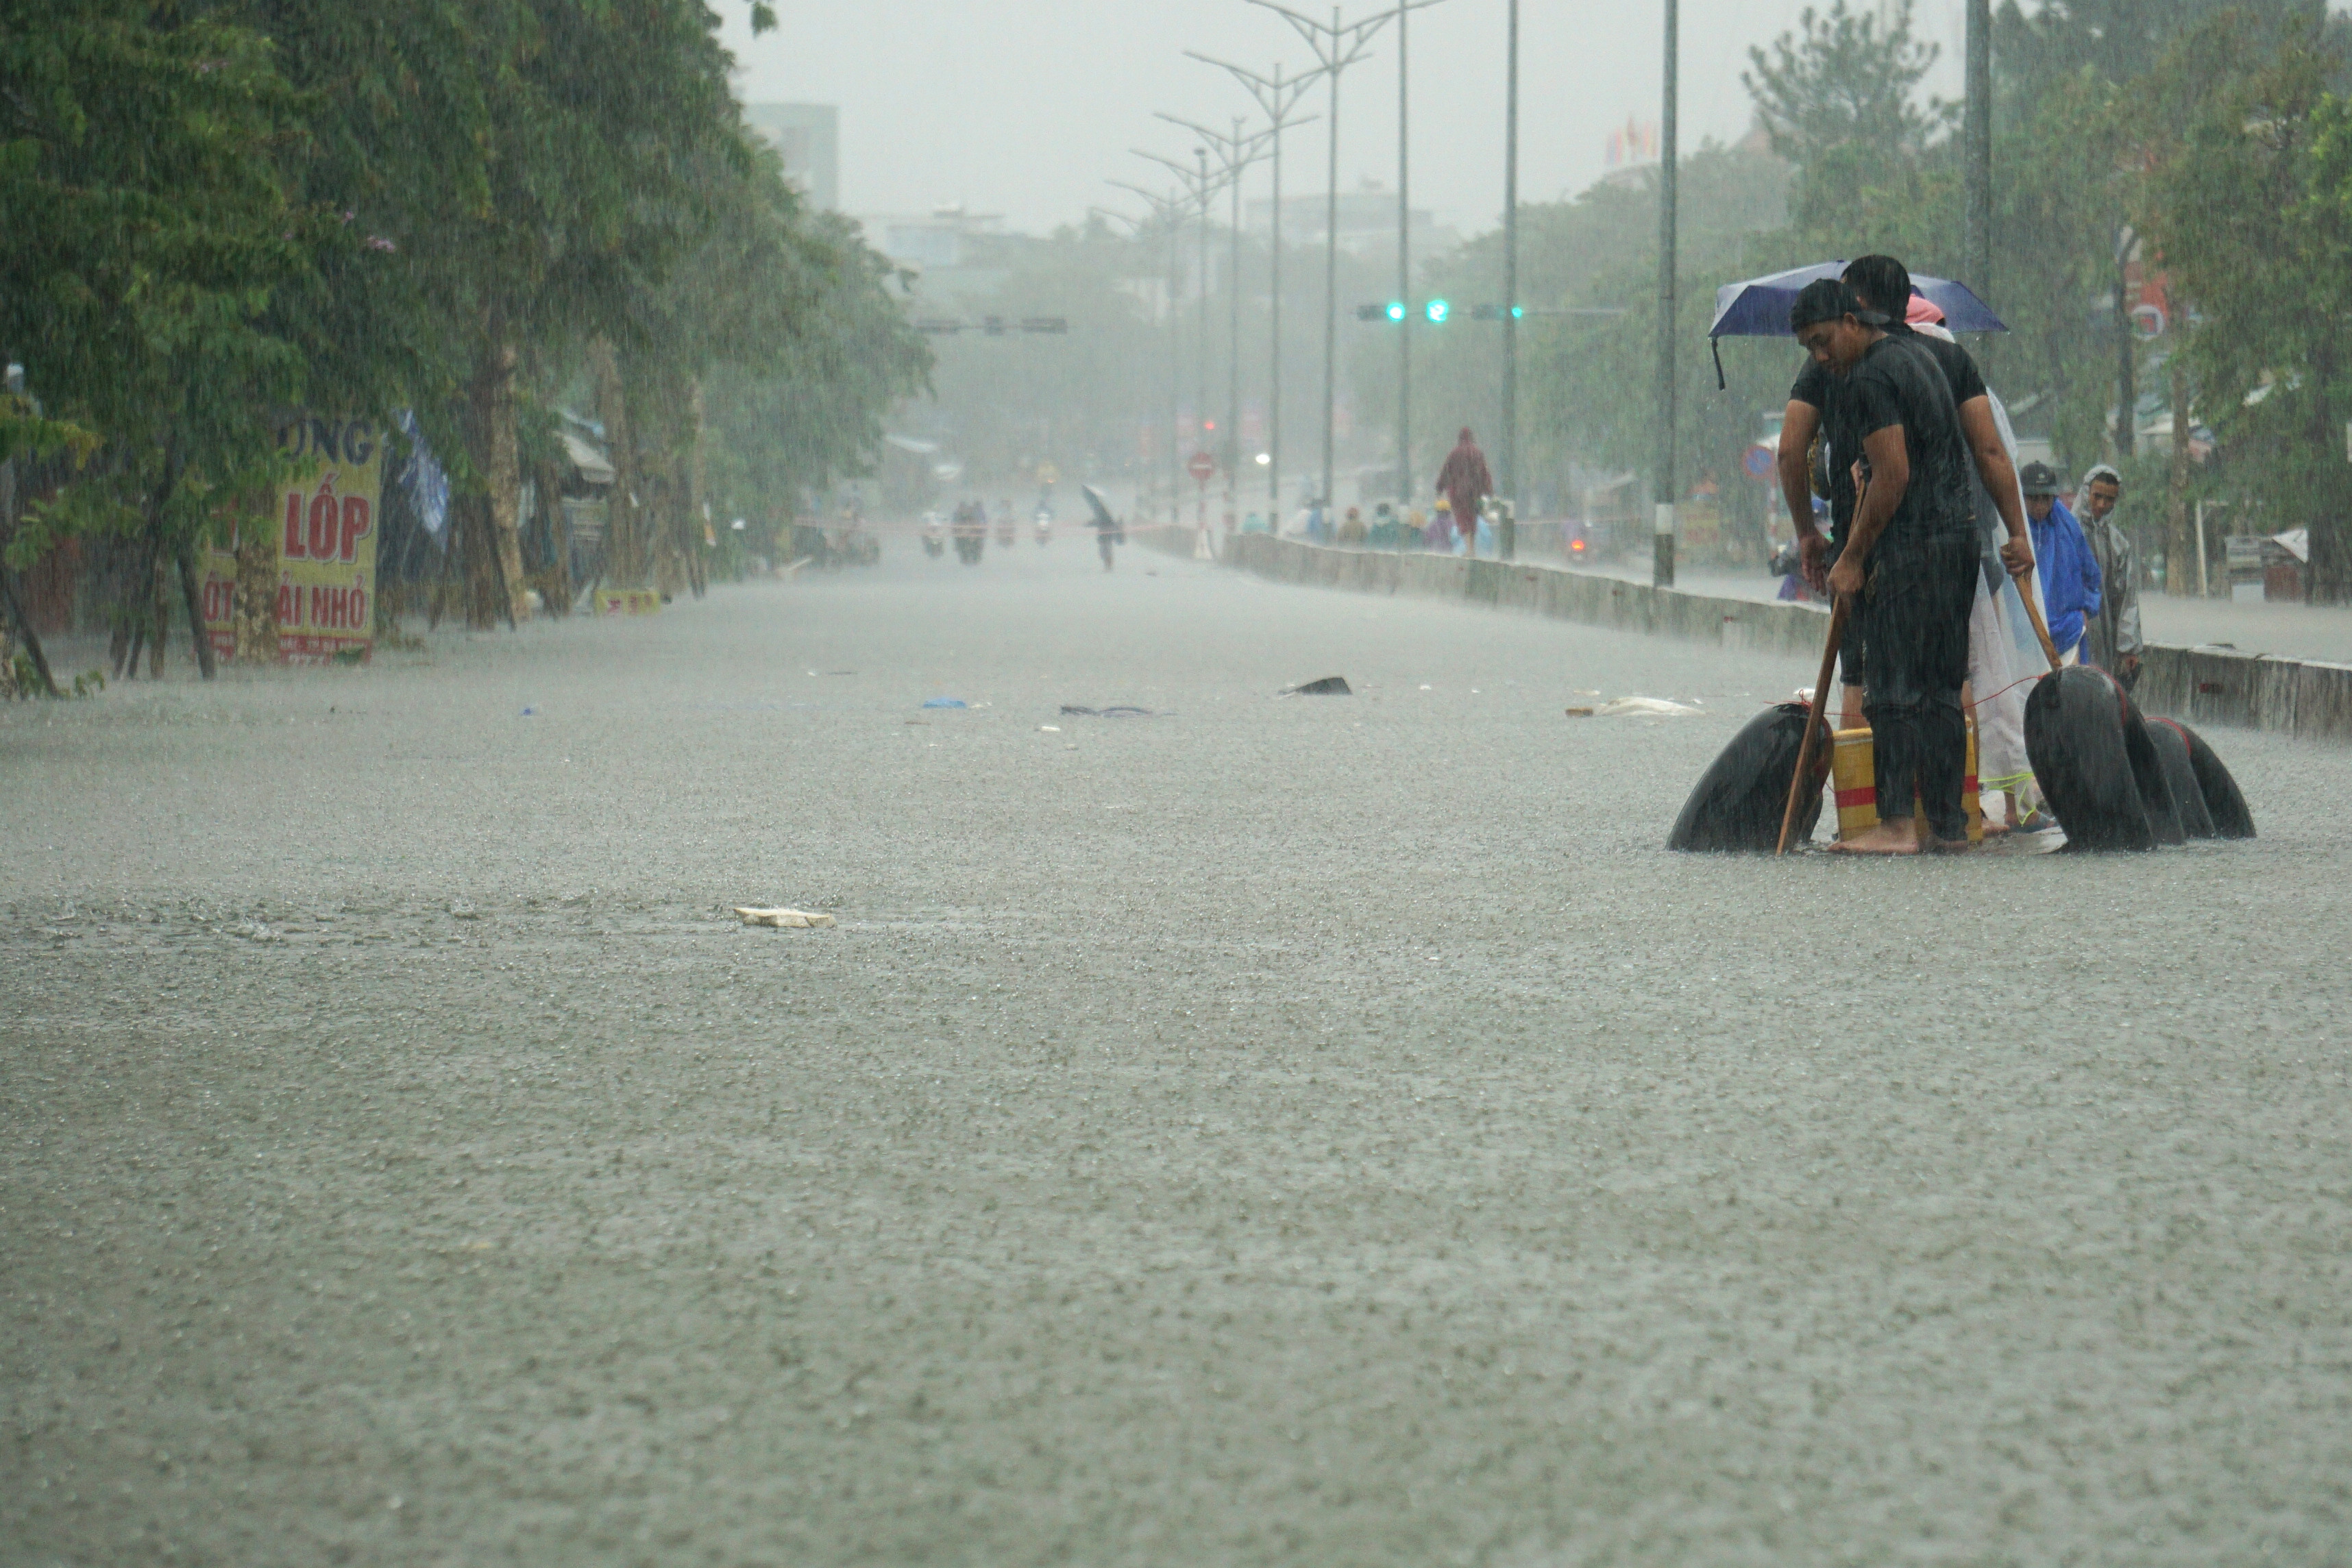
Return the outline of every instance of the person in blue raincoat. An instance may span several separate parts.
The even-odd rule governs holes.
[[[2102,577],[2098,563],[2076,519],[2058,496],[2060,479],[2046,463],[2029,463],[2020,477],[2042,583],[2048,631],[2063,665],[2079,663],[2086,622],[2099,612],[2102,601]]]

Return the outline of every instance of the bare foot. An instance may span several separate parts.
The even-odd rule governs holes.
[[[1986,837],[1994,837],[2006,835],[2011,831],[2011,825],[1988,815],[1984,821],[1982,832]]]
[[[1855,838],[1840,840],[1829,846],[1832,851],[1853,854],[1892,855],[1916,855],[1921,851],[1913,821],[1906,819],[1898,823],[1880,823]]]
[[[1965,837],[1957,839],[1946,840],[1931,836],[1924,840],[1922,847],[1925,852],[1935,854],[1963,854],[1974,849],[1978,847]]]

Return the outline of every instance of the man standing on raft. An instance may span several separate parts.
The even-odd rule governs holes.
[[[1873,731],[1879,824],[1868,833],[1832,847],[1843,852],[1895,854],[1967,847],[1963,792],[1967,739],[1961,690],[1969,671],[1969,629],[1979,556],[1968,451],[1949,386],[1938,365],[1916,345],[1885,332],[1886,316],[1865,308],[1845,282],[1823,279],[1806,286],[1791,310],[1790,327],[1815,362],[1842,374],[1845,422],[1859,440],[1864,476],[1849,535],[1828,584],[1862,618],[1867,719]],[[1929,837],[1923,844],[1914,822],[1914,793],[1925,807]]]

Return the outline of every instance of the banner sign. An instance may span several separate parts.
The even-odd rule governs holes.
[[[265,529],[277,554],[277,624],[281,661],[296,665],[366,659],[373,645],[376,561],[376,512],[380,498],[384,432],[367,421],[309,419],[290,425],[279,433],[280,446],[303,463],[280,488],[267,516],[242,520],[239,526]],[[218,654],[234,652],[231,609],[236,571],[235,554],[215,550],[205,554],[203,606],[206,628]]]
[[[658,613],[663,605],[658,590],[599,588],[593,596],[593,613],[600,616],[623,615],[646,615]]]

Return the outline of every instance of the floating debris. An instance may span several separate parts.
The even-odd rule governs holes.
[[[734,910],[747,926],[761,926],[780,929],[822,929],[836,926],[835,917],[828,913],[802,911],[785,908],[734,907]]]

